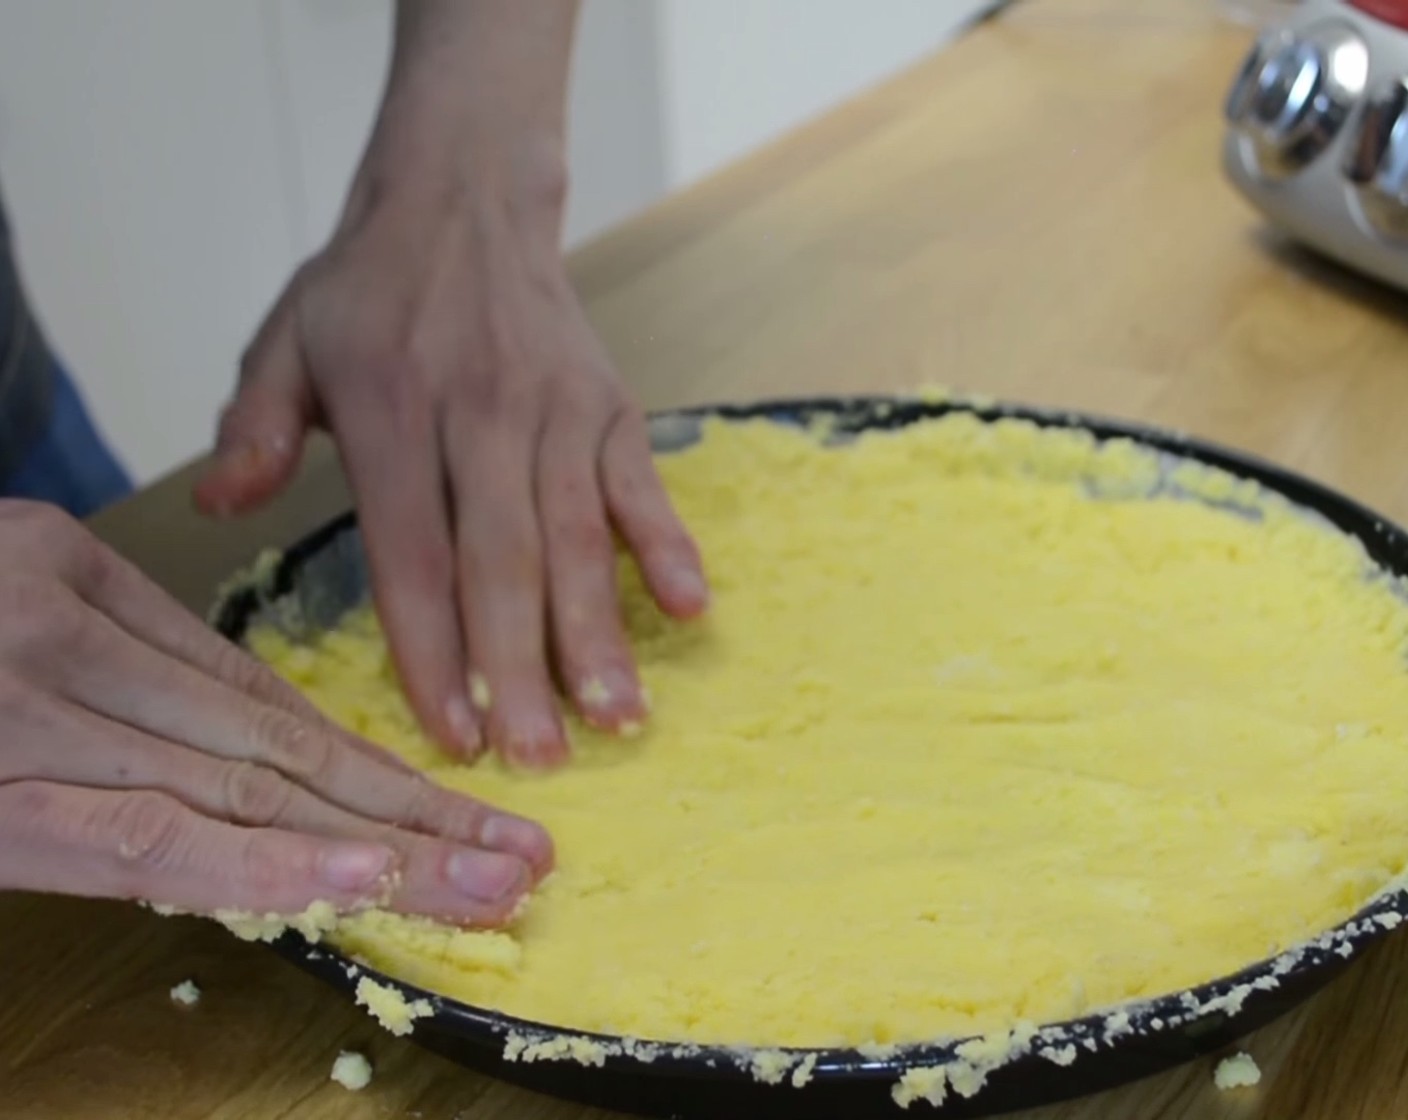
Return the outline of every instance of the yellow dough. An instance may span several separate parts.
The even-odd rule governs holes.
[[[681,625],[662,618],[623,561],[626,614],[654,713],[640,737],[614,740],[573,723],[575,762],[549,777],[513,774],[492,760],[470,768],[447,763],[415,728],[368,610],[309,647],[260,631],[251,645],[336,719],[424,768],[438,781],[543,822],[557,840],[559,867],[510,931],[474,934],[372,911],[344,919],[329,940],[401,978],[459,999],[558,1027],[649,1039],[774,1047],[884,1044],[998,1032],[1023,1022],[1045,1023],[1219,978],[1339,923],[1404,870],[1408,849],[1408,609],[1355,543],[1247,483],[1188,464],[1163,477],[1155,457],[1133,445],[958,416],[828,449],[813,434],[763,423],[711,423],[699,445],[659,459],[668,487],[703,549],[716,598],[707,620]]]

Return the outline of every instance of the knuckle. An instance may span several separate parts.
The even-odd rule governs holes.
[[[0,828],[9,840],[16,841],[58,837],[62,838],[70,823],[63,814],[59,798],[59,789],[50,783],[36,780],[20,780],[0,785],[0,789],[4,794],[4,813],[0,817]]]
[[[53,694],[32,684],[20,673],[0,667],[0,722],[13,737],[10,742],[0,747],[0,783],[36,767],[39,773],[52,770],[52,764],[47,762],[44,744],[68,739],[73,732],[72,713]]]
[[[22,679],[7,671],[0,670],[0,721],[11,726],[23,726],[29,722],[28,718],[32,711],[35,699],[35,692]]]
[[[11,648],[31,654],[57,650],[71,656],[88,650],[96,639],[96,630],[92,624],[91,613],[73,592],[55,579],[21,574],[0,579],[0,612],[5,620],[6,644]]]
[[[67,534],[67,569],[76,586],[92,594],[99,594],[113,575],[115,567],[113,554],[94,536],[80,526],[73,524]]]
[[[274,770],[246,761],[242,761],[226,766],[222,780],[223,803],[232,820],[243,825],[268,826],[282,820],[293,795],[293,786]]]
[[[24,527],[27,534],[40,543],[51,546],[64,543],[80,532],[78,524],[70,515],[51,503],[11,499],[3,503],[6,520],[13,520]]]
[[[252,753],[254,758],[286,775],[317,785],[329,779],[334,763],[334,754],[330,738],[308,721],[282,709],[264,706],[255,713],[251,721]]]
[[[213,673],[217,679],[228,682],[233,688],[259,702],[287,707],[291,702],[301,707],[301,696],[266,666],[262,664],[235,643],[225,640],[220,645],[215,655]]]
[[[563,559],[574,564],[579,558],[597,562],[609,560],[613,552],[613,537],[603,518],[580,505],[569,506],[550,526],[551,542],[563,555]]]
[[[412,352],[383,345],[372,345],[357,375],[362,397],[389,430],[405,438],[427,438],[433,427],[433,414],[424,363]]]
[[[407,586],[432,595],[439,600],[448,599],[454,584],[454,557],[448,542],[442,539],[405,541],[403,561],[398,565],[398,580]]]
[[[535,592],[541,588],[543,576],[542,556],[540,543],[535,533],[523,530],[505,532],[499,546],[499,560],[505,589],[520,593]]]
[[[435,813],[436,791],[429,781],[419,775],[410,775],[404,781],[404,797],[393,823],[399,827],[412,830],[435,826]]]
[[[185,833],[182,808],[175,799],[154,791],[138,791],[100,802],[88,824],[100,844],[112,847],[124,863],[157,869],[169,868],[178,864],[182,858]]]

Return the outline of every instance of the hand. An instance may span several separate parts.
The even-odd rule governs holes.
[[[214,464],[198,489],[198,500],[210,512],[234,512],[256,505],[288,482],[309,425],[327,424],[337,443],[360,510],[377,602],[404,688],[422,724],[444,745],[470,758],[488,742],[519,764],[546,766],[561,762],[568,753],[551,668],[588,723],[615,731],[646,718],[647,708],[619,614],[614,536],[625,541],[661,609],[680,619],[701,613],[708,597],[697,549],[672,508],[652,461],[644,419],[626,396],[569,283],[557,245],[559,201],[534,206],[521,191],[506,198],[419,186],[356,193],[331,244],[300,269],[263,325],[243,362],[239,390],[222,418]]]
[[[382,751],[332,726],[292,688],[198,621],[71,519],[49,506],[0,500],[0,887],[143,900],[206,914],[219,909],[291,915],[323,900],[342,910],[370,902],[466,925],[499,924],[552,864],[552,844],[541,828],[434,786]]]

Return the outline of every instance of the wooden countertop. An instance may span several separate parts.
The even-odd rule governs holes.
[[[1402,519],[1408,518],[1408,457],[1395,426],[1408,412],[1408,340],[1403,300],[1280,245],[1219,177],[1220,101],[1249,36],[1218,21],[1213,0],[1023,0],[956,46],[700,187],[674,198],[576,255],[573,273],[610,348],[647,406],[809,391],[889,389],[932,379],[1005,397],[1151,419],[1236,445],[1308,472]],[[0,899],[0,1115],[29,1117],[492,1120],[579,1120],[602,1115],[488,1082],[381,1032],[333,993],[268,954],[197,920],[161,919],[132,907],[11,895]],[[1206,1062],[1104,1096],[1031,1114],[1025,1120],[1246,1118],[1340,1120],[1408,1115],[1408,938],[1397,936],[1304,1009],[1247,1041],[1267,1076],[1256,1091],[1218,1094]],[[318,447],[294,493],[267,514],[235,526],[210,526],[191,516],[182,474],[98,519],[99,530],[195,607],[203,607],[217,581],[264,544],[285,542],[346,502],[328,447]],[[371,1088],[354,1096],[327,1082],[332,1060],[343,1046],[366,1047],[378,1070]],[[192,975],[206,991],[198,1009],[177,1010],[166,991]]]

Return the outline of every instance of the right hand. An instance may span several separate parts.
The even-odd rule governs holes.
[[[343,911],[368,903],[468,926],[501,924],[552,865],[552,843],[541,827],[437,787],[382,750],[337,728],[289,685],[187,612],[77,523],[51,506],[0,499],[0,887],[141,900],[201,913],[223,910],[293,915],[322,900]]]

